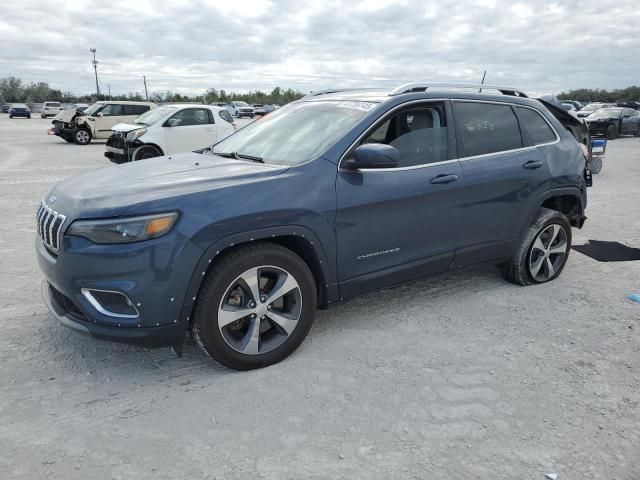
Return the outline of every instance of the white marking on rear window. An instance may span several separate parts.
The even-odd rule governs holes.
[[[364,102],[345,101],[338,104],[337,106],[343,108],[347,108],[365,111],[369,111],[376,107],[376,103]]]

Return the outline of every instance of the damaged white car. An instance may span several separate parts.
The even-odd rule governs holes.
[[[134,122],[115,125],[112,129],[113,133],[107,141],[105,156],[115,163],[122,163],[166,155],[203,149],[212,145],[234,133],[236,128],[231,115],[225,108],[215,106],[182,104],[161,106],[138,117]]]
[[[155,103],[148,102],[126,101],[101,101],[95,103],[83,111],[78,109],[72,109],[66,110],[56,115],[52,121],[53,127],[48,130],[48,134],[59,136],[68,142],[83,145],[90,143],[92,139],[108,139],[112,133],[111,129],[117,124],[132,121],[142,114],[156,107]]]

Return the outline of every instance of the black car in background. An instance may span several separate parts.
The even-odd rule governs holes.
[[[585,119],[589,128],[591,135],[604,135],[607,139],[611,140],[616,138],[620,135],[631,135],[640,136],[640,111],[629,108],[617,107],[606,107],[597,110]]]
[[[583,118],[588,116],[594,112],[602,108],[611,107],[615,105],[611,103],[606,103],[594,102],[590,103],[582,108],[580,110],[577,114],[578,117]]]

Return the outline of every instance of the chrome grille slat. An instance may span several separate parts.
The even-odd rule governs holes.
[[[37,226],[37,234],[43,241],[46,247],[53,251],[58,251],[59,249],[61,239],[62,227],[66,220],[65,216],[55,211],[45,203],[43,198],[36,214]]]

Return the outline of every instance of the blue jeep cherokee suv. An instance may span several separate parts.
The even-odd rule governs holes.
[[[114,166],[60,181],[44,198],[37,212],[37,256],[45,278],[41,289],[49,310],[65,325],[96,337],[151,346],[171,345],[179,354],[188,329],[206,353],[225,366],[238,370],[262,367],[281,360],[294,351],[308,333],[317,309],[369,290],[473,264],[491,262],[501,266],[507,279],[523,286],[550,281],[561,273],[570,251],[572,226],[581,227],[585,219],[588,152],[575,138],[568,127],[542,103],[512,89],[484,86],[483,93],[470,93],[460,85],[408,84],[389,92],[378,89],[319,91],[276,111],[204,151]]]

